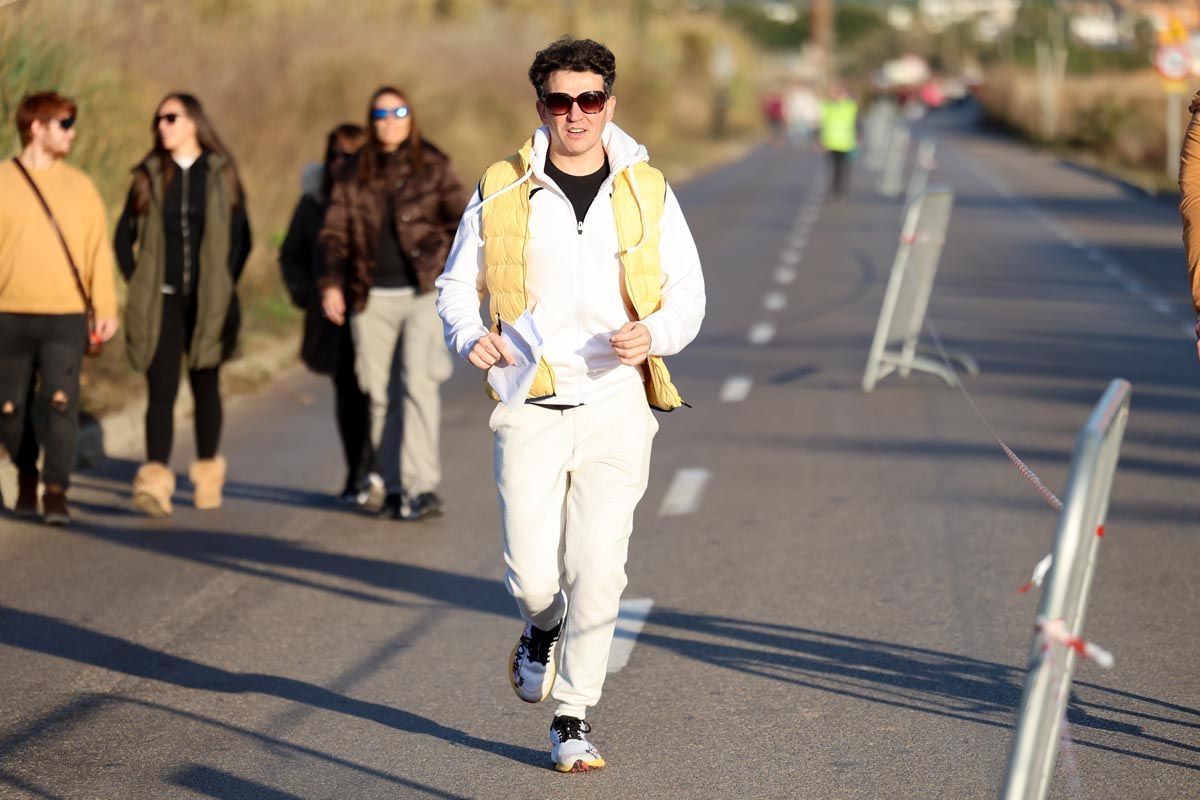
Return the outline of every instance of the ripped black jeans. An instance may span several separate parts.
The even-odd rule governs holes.
[[[37,371],[41,379],[40,391],[47,403],[49,414],[44,441],[45,457],[43,471],[43,483],[67,486],[75,459],[78,434],[78,408],[81,364],[86,337],[86,317],[82,314],[24,314],[0,312],[0,440],[14,459],[20,451],[27,419],[26,406],[31,396],[30,389]]]

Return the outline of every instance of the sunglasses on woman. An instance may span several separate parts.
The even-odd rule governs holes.
[[[603,110],[608,98],[607,92],[600,90],[586,91],[574,97],[566,93],[562,92],[547,93],[542,96],[542,101],[548,113],[554,116],[562,116],[568,114],[573,104],[577,104],[582,112],[591,115],[597,114]]]
[[[391,118],[403,119],[409,116],[410,111],[408,105],[391,108],[374,108],[371,110],[370,117],[374,122]]]
[[[169,125],[174,125],[180,116],[178,113],[171,112],[171,113],[160,114],[155,116],[155,125],[161,125],[164,121]]]

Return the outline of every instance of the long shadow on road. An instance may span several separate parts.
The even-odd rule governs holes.
[[[853,699],[999,728],[1012,728],[1014,712],[1020,703],[1025,672],[1022,668],[924,648],[784,625],[656,609],[639,641],[709,665]],[[1086,702],[1073,692],[1067,718],[1077,745],[1199,771],[1200,763],[1176,760],[1177,751],[1200,755],[1200,747],[1150,732],[1127,718],[1196,730],[1200,728],[1200,710],[1189,708],[1078,681],[1074,686],[1088,695]],[[1157,752],[1130,749],[1132,742],[1139,742]],[[1090,699],[1092,695],[1109,695],[1104,702]],[[1138,709],[1144,705],[1154,712]]]
[[[0,605],[0,644],[109,670],[114,672],[196,690],[235,694],[258,694],[340,714],[345,714],[398,730],[428,736],[528,764],[542,764],[546,758],[543,752],[518,746],[484,740],[430,719],[404,710],[350,697],[307,682],[281,676],[231,671],[143,646],[128,640],[94,631],[54,617]],[[0,742],[0,758],[21,744],[25,737],[16,735]]]
[[[367,587],[392,592],[403,592],[472,611],[511,616],[512,600],[498,581],[402,563],[348,554],[313,546],[309,543],[274,536],[172,527],[168,536],[155,531],[139,531],[82,521],[70,528],[71,535],[84,535],[127,547],[210,565],[232,571],[323,591],[364,602],[401,605],[399,601],[389,596],[333,584],[280,571],[284,569],[347,581]]]

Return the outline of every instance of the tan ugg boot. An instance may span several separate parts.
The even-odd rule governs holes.
[[[171,499],[176,487],[176,476],[167,465],[160,462],[147,462],[140,467],[133,481],[133,504],[141,511],[152,517],[165,517],[171,515],[173,510]]]
[[[223,456],[218,455],[211,459],[201,459],[193,462],[189,471],[189,476],[194,486],[194,507],[199,510],[219,509],[222,504],[222,492],[226,474],[226,462]]]

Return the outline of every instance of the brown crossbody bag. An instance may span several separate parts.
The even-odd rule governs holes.
[[[94,306],[84,286],[80,272],[74,260],[64,235],[51,209],[34,181],[18,158],[14,157],[12,160],[29,185],[41,205],[57,235],[72,271],[77,288],[84,302],[87,322],[87,337],[84,353],[90,357],[98,357],[103,349],[103,343],[96,334],[96,319]]]

